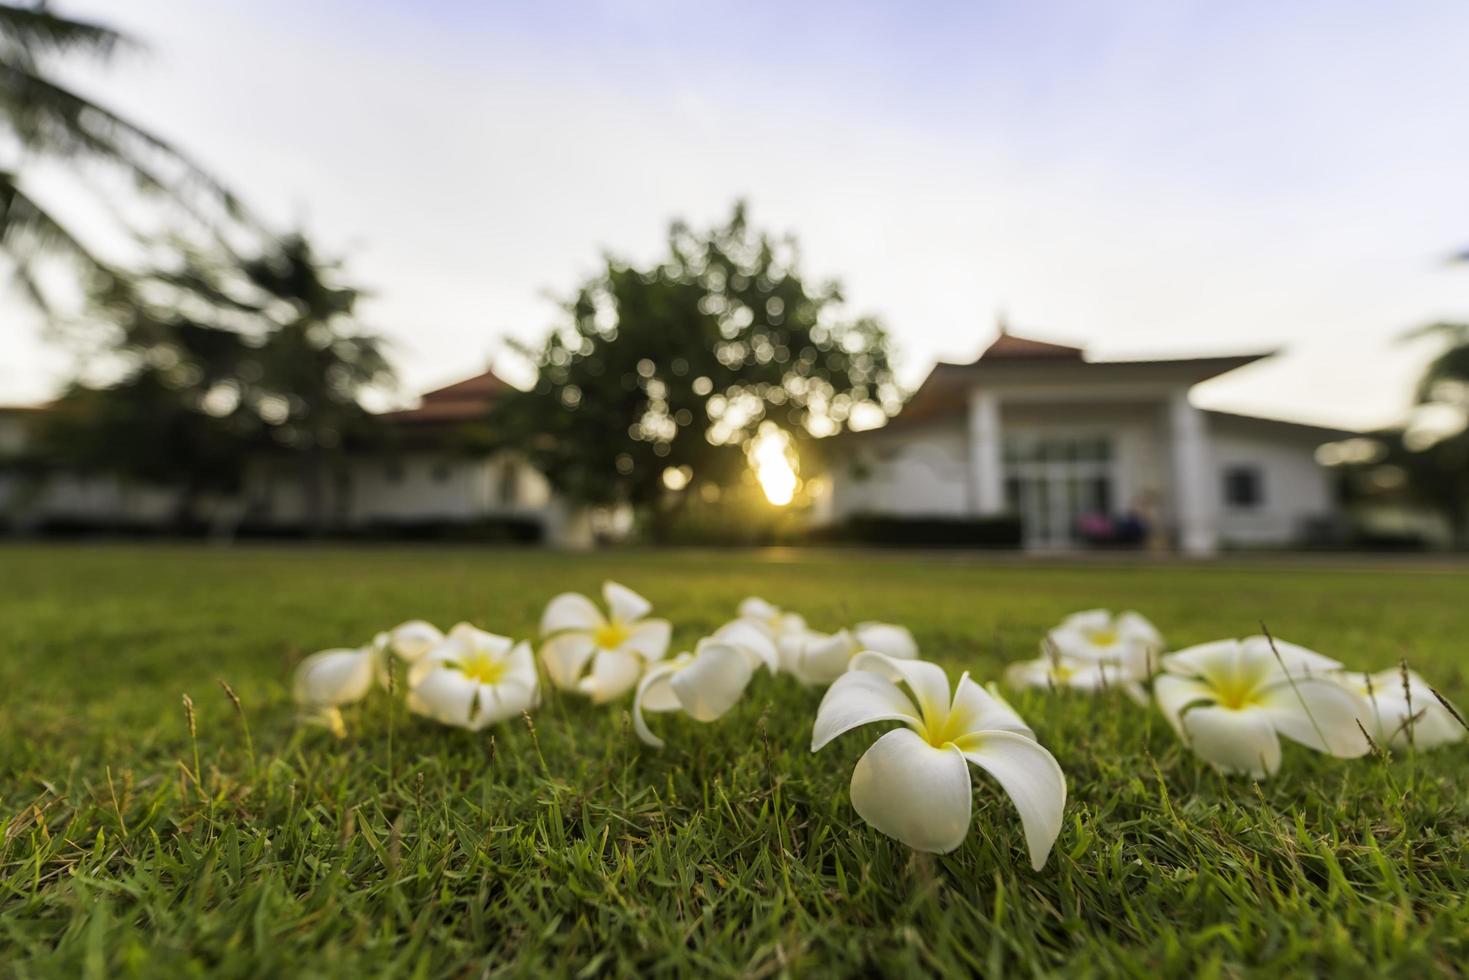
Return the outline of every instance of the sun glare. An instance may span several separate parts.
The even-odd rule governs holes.
[[[763,427],[749,448],[749,460],[768,502],[781,507],[790,504],[793,499],[798,483],[797,473],[791,457],[789,435],[773,425]]]

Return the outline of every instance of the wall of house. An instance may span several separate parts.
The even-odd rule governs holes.
[[[94,524],[120,527],[162,524],[172,521],[177,505],[177,493],[170,489],[137,485],[110,474],[84,474],[53,472],[38,476],[20,472],[6,472],[0,467],[0,523],[14,527],[25,528],[54,523]],[[38,418],[34,413],[0,412],[0,464],[8,457],[21,455],[31,449],[33,428]]]
[[[337,522],[352,527],[381,523],[466,522],[495,517],[538,517],[551,503],[551,489],[542,475],[509,453],[485,458],[436,453],[409,453],[400,455],[355,459],[348,465],[346,486],[328,485],[327,511]],[[298,527],[306,518],[305,498],[297,462],[287,459],[260,459],[248,468],[245,496],[249,520],[271,527]]]
[[[918,427],[869,432],[854,438],[832,473],[831,517],[836,520],[859,512],[914,517],[962,517],[974,515],[969,470],[970,449],[966,418],[956,417]],[[1113,446],[1116,509],[1123,510],[1142,505],[1150,495],[1154,511],[1165,508],[1170,486],[1162,418],[1156,406],[1130,403],[1067,405],[1000,402],[1001,433],[1032,436],[1102,434],[1110,438]]]
[[[1295,431],[1279,425],[1214,416],[1209,419],[1212,442],[1221,544],[1229,547],[1280,546],[1296,543],[1307,533],[1312,522],[1328,522],[1336,511],[1330,474],[1315,461],[1315,449],[1324,440],[1306,429]],[[1259,473],[1261,498],[1255,506],[1233,506],[1225,499],[1224,484],[1226,471],[1233,467],[1254,468]]]
[[[967,430],[963,419],[937,421],[927,426],[866,433],[851,440],[850,446],[833,465],[829,517],[837,521],[854,514],[881,514],[920,517],[963,517],[970,513]]]

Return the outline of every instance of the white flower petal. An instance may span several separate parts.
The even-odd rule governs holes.
[[[455,669],[439,666],[425,674],[417,685],[410,690],[407,701],[410,710],[440,723],[463,728],[472,728],[474,720],[472,714],[480,685]]]
[[[913,726],[921,725],[920,715],[910,698],[891,680],[882,674],[865,671],[853,671],[839,677],[826,692],[819,707],[812,731],[812,752],[817,751],[838,736],[856,727],[876,721],[900,721]]]
[[[643,693],[642,711],[660,713],[682,710],[682,706],[668,681],[673,670],[684,667],[693,660],[693,655],[685,652],[669,660],[658,662],[647,667],[640,685],[640,689],[650,676],[661,679],[651,683]]]
[[[858,761],[851,780],[850,795],[854,809],[869,825],[917,850],[944,854],[960,846],[968,832],[971,814],[971,785],[967,763],[956,747],[935,748],[909,728],[901,728],[882,735]]]
[[[565,690],[574,689],[595,649],[593,638],[584,633],[566,632],[553,637],[542,644],[540,655],[550,680],[558,688]]]
[[[306,657],[298,666],[293,677],[293,695],[298,704],[321,707],[337,706],[361,700],[371,690],[375,677],[375,658],[372,646],[356,649],[332,649],[318,652]]]
[[[1177,733],[1183,734],[1180,717],[1186,707],[1193,704],[1213,704],[1216,700],[1215,690],[1207,683],[1188,677],[1182,677],[1169,674],[1161,674],[1154,679],[1153,694],[1164,716]]]
[[[1062,622],[1062,627],[1080,630],[1104,630],[1112,626],[1112,616],[1108,610],[1099,608],[1082,611],[1069,615]]]
[[[812,683],[801,676],[801,655],[810,639],[818,634],[809,630],[799,633],[787,633],[776,638],[776,651],[780,656],[780,673],[789,674],[802,683]]]
[[[744,620],[735,620],[721,627],[712,635],[711,639],[737,647],[749,656],[756,665],[764,665],[772,674],[779,671],[779,655],[775,644],[770,635],[751,622]]]
[[[1279,733],[1319,751],[1343,758],[1359,757],[1371,750],[1369,744],[1357,725],[1357,719],[1367,715],[1371,710],[1364,699],[1326,677],[1301,677],[1279,683],[1260,693],[1256,699]]]
[[[741,601],[738,607],[738,617],[765,622],[770,622],[776,619],[781,613],[780,609],[762,598],[751,596]]]
[[[791,612],[784,612],[780,616],[775,626],[775,631],[778,636],[782,636],[790,634],[797,634],[807,632],[807,623],[804,617],[799,614]]]
[[[1276,638],[1272,646],[1270,639],[1261,635],[1245,637],[1240,643],[1246,657],[1269,658],[1278,670],[1283,661],[1286,673],[1295,676],[1319,676],[1341,669],[1341,662],[1292,643]]]
[[[406,661],[412,663],[443,642],[445,634],[434,625],[423,620],[409,620],[393,628],[388,635],[388,644],[395,654]]]
[[[1063,625],[1053,629],[1046,634],[1046,642],[1041,644],[1042,657],[1052,657],[1056,655],[1068,658],[1094,660],[1109,656],[1115,652],[1115,648],[1103,649],[1096,646],[1081,629]]]
[[[1121,638],[1147,645],[1156,651],[1161,652],[1165,645],[1162,635],[1152,623],[1136,611],[1125,611],[1116,618],[1114,626]]]
[[[1043,867],[1061,829],[1067,789],[1064,773],[1052,754],[1031,738],[1009,731],[991,731],[972,734],[958,743],[965,758],[994,776],[1019,811],[1032,865],[1037,872]]]
[[[1237,668],[1242,650],[1240,641],[1236,639],[1226,639],[1196,645],[1163,657],[1161,664],[1163,670],[1176,675],[1210,678],[1229,677]]]
[[[643,665],[643,659],[633,652],[625,650],[598,650],[593,657],[590,673],[578,681],[577,688],[592,699],[593,703],[602,704],[612,701],[633,689],[639,679]]]
[[[645,619],[631,628],[628,638],[622,645],[622,649],[632,650],[648,661],[660,660],[665,656],[671,640],[671,623],[662,619]]]
[[[1466,736],[1466,730],[1430,692],[1425,692],[1425,697],[1421,699],[1415,695],[1412,704],[1412,714],[1416,718],[1411,724],[1412,731],[1410,740],[1407,721],[1409,716],[1408,705],[1404,701],[1402,716],[1393,720],[1389,742],[1393,747],[1406,748],[1410,743],[1420,749],[1427,749],[1460,741]]]
[[[810,685],[829,684],[846,672],[855,648],[855,640],[846,630],[831,635],[807,634],[792,641],[791,654],[786,658],[787,668],[802,683]]]
[[[603,615],[588,597],[576,593],[564,593],[554,597],[549,601],[541,619],[540,634],[546,636],[566,630],[594,630],[606,623]]]
[[[852,658],[849,670],[876,672],[894,681],[905,680],[915,697],[915,702],[925,718],[942,717],[950,709],[950,689],[946,674],[942,668],[930,662],[892,658],[877,652],[865,651]]]
[[[1281,746],[1269,713],[1257,708],[1231,710],[1216,706],[1193,707],[1182,715],[1181,723],[1189,745],[1197,755],[1224,771],[1246,773],[1257,779],[1264,778],[1278,770],[1281,758]]]
[[[1410,744],[1420,749],[1426,749],[1462,740],[1465,736],[1465,729],[1434,695],[1430,685],[1416,672],[1408,671],[1408,690],[1404,689],[1401,668],[1393,668],[1369,675],[1361,674],[1345,675],[1342,680],[1368,700],[1371,708],[1370,718],[1363,718],[1363,723],[1383,747],[1406,749]]]
[[[670,683],[685,712],[696,721],[711,722],[723,715],[740,699],[753,674],[753,667],[749,658],[743,651],[731,645],[720,643],[706,643],[701,645],[692,662],[672,676]]]
[[[686,661],[682,655],[674,660],[652,666],[644,674],[637,687],[634,698],[632,717],[634,730],[640,740],[651,747],[662,748],[666,744],[647,726],[644,711],[667,711],[678,710],[681,706],[669,682],[673,674]]]
[[[531,645],[523,640],[513,648],[506,660],[506,669],[500,683],[506,685],[517,685],[527,690],[531,694],[532,707],[539,703],[540,689],[540,678],[536,669],[534,655]]]
[[[1016,733],[1034,740],[1035,734],[1012,707],[983,688],[971,679],[966,671],[956,686],[946,730],[952,733],[970,733],[1002,730]]]
[[[603,597],[615,621],[625,624],[631,624],[648,615],[653,608],[650,602],[638,594],[616,582],[606,581],[603,585]]]
[[[520,684],[503,682],[495,685],[478,685],[478,702],[470,729],[477,730],[504,721],[512,719],[535,707],[536,701],[535,691]]]
[[[510,637],[491,633],[480,629],[468,623],[461,622],[451,629],[445,645],[454,644],[467,651],[487,653],[498,658],[507,654],[516,645]]]
[[[864,650],[872,650],[894,658],[907,659],[916,659],[919,654],[919,648],[909,629],[899,625],[877,622],[865,622],[857,625],[853,630],[859,647]]]
[[[1013,662],[1007,666],[1004,675],[1006,684],[1015,689],[1026,689],[1031,688],[1048,689],[1053,685],[1052,670],[1053,663],[1049,658],[1041,657],[1035,659]]]

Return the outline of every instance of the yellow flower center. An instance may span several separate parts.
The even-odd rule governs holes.
[[[619,648],[630,638],[631,632],[625,625],[614,620],[596,628],[592,634],[594,641],[599,648],[606,650],[611,650]]]
[[[1218,706],[1231,710],[1240,710],[1253,704],[1256,700],[1255,695],[1258,686],[1251,678],[1234,678],[1214,685],[1214,692]]]
[[[1063,663],[1054,663],[1051,668],[1051,672],[1052,676],[1055,680],[1064,682],[1070,679],[1077,672],[1071,667]]]
[[[952,711],[952,705],[933,702],[920,696],[915,698],[915,702],[919,709],[920,724],[916,728],[917,733],[934,748],[943,748],[966,734],[961,724],[963,716]]]
[[[1089,632],[1088,637],[1093,644],[1100,647],[1109,647],[1115,645],[1118,641],[1118,635],[1115,629],[1098,629]]]
[[[502,679],[506,671],[505,661],[494,658],[490,653],[476,651],[467,655],[457,663],[458,669],[468,678],[481,684],[494,685]]]

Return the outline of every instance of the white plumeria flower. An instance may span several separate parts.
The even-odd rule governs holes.
[[[1100,662],[1056,655],[1011,663],[1006,670],[1005,678],[1008,685],[1016,689],[1032,688],[1050,690],[1065,688],[1093,693],[1120,689],[1139,704],[1147,704],[1147,696],[1140,683],[1138,673],[1118,663]]]
[[[800,614],[785,611],[764,599],[752,596],[743,600],[738,607],[738,618],[753,623],[765,632],[773,641],[785,636],[803,633],[807,628],[805,619]]]
[[[444,642],[445,634],[435,626],[423,620],[410,620],[377,635],[374,640],[374,646],[380,651],[376,666],[379,681],[385,689],[390,684],[389,663],[388,653],[394,654],[410,665],[416,662],[430,651]]]
[[[782,669],[796,677],[803,685],[829,685],[845,673],[855,656],[864,651],[873,651],[897,659],[917,659],[919,652],[917,644],[909,630],[899,625],[866,621],[851,629],[843,629],[831,634],[809,631],[784,637],[778,644]]]
[[[1224,640],[1198,645],[1162,658],[1163,673],[1154,678],[1153,693],[1166,718],[1195,753],[1222,771],[1244,773],[1259,779],[1276,772],[1281,762],[1280,735],[1336,757],[1358,757],[1370,749],[1355,721],[1369,710],[1364,700],[1328,675],[1341,667],[1337,661],[1291,643],[1258,635],[1241,640]]]
[[[1035,740],[1033,732],[1007,703],[962,674],[952,699],[945,670],[935,664],[865,652],[853,659],[850,671],[836,680],[823,698],[813,729],[812,752],[851,729],[876,721],[901,721],[907,726],[884,733],[858,761],[851,780],[850,800],[860,816],[879,831],[919,850],[945,854],[959,847],[967,835],[971,817],[972,791],[968,763],[974,763],[994,776],[1019,810],[1033,868],[1042,868],[1060,831],[1066,795],[1065,777],[1054,757]],[[904,682],[912,698],[897,685]]]
[[[441,644],[424,654],[410,668],[407,704],[411,711],[447,725],[476,731],[529,710],[539,702],[539,682],[530,645],[478,629],[464,622],[455,626]]]
[[[661,748],[666,744],[647,727],[643,712],[682,711],[697,722],[712,722],[725,714],[741,697],[759,663],[746,650],[710,637],[700,642],[695,653],[682,653],[671,660],[655,664],[649,668],[637,687],[633,708],[633,726],[639,738],[652,747]]]
[[[740,650],[751,662],[752,668],[763,666],[773,674],[779,672],[779,654],[775,643],[767,633],[758,626],[744,619],[737,619],[719,628],[708,639],[726,644]]]
[[[543,637],[549,637],[541,648],[541,658],[553,683],[560,689],[580,691],[597,703],[607,703],[635,687],[646,663],[661,660],[667,651],[672,631],[667,620],[646,618],[652,607],[647,600],[622,585],[610,581],[603,584],[603,595],[611,615],[605,617],[588,597],[574,593],[559,594],[548,603],[540,627]]]
[[[1165,647],[1161,634],[1148,620],[1136,612],[1128,611],[1114,616],[1109,610],[1093,609],[1070,615],[1047,634],[1047,641],[1061,657],[1122,665],[1129,671],[1145,677],[1157,669],[1158,659]]]
[[[1404,749],[1409,747],[1430,748],[1461,740],[1466,730],[1438,700],[1427,683],[1415,671],[1406,671],[1406,688],[1403,668],[1394,668],[1372,673],[1342,673],[1336,677],[1350,689],[1361,695],[1368,707],[1367,713],[1359,717],[1363,726],[1380,747]]]
[[[372,688],[379,656],[377,646],[370,645],[354,649],[340,648],[325,650],[311,654],[298,665],[294,674],[292,687],[293,697],[302,710],[302,720],[328,727],[339,737],[346,734],[339,707],[362,700]]]
[[[387,631],[387,643],[390,650],[408,663],[413,663],[443,643],[446,634],[432,624],[423,620],[409,620]]]

